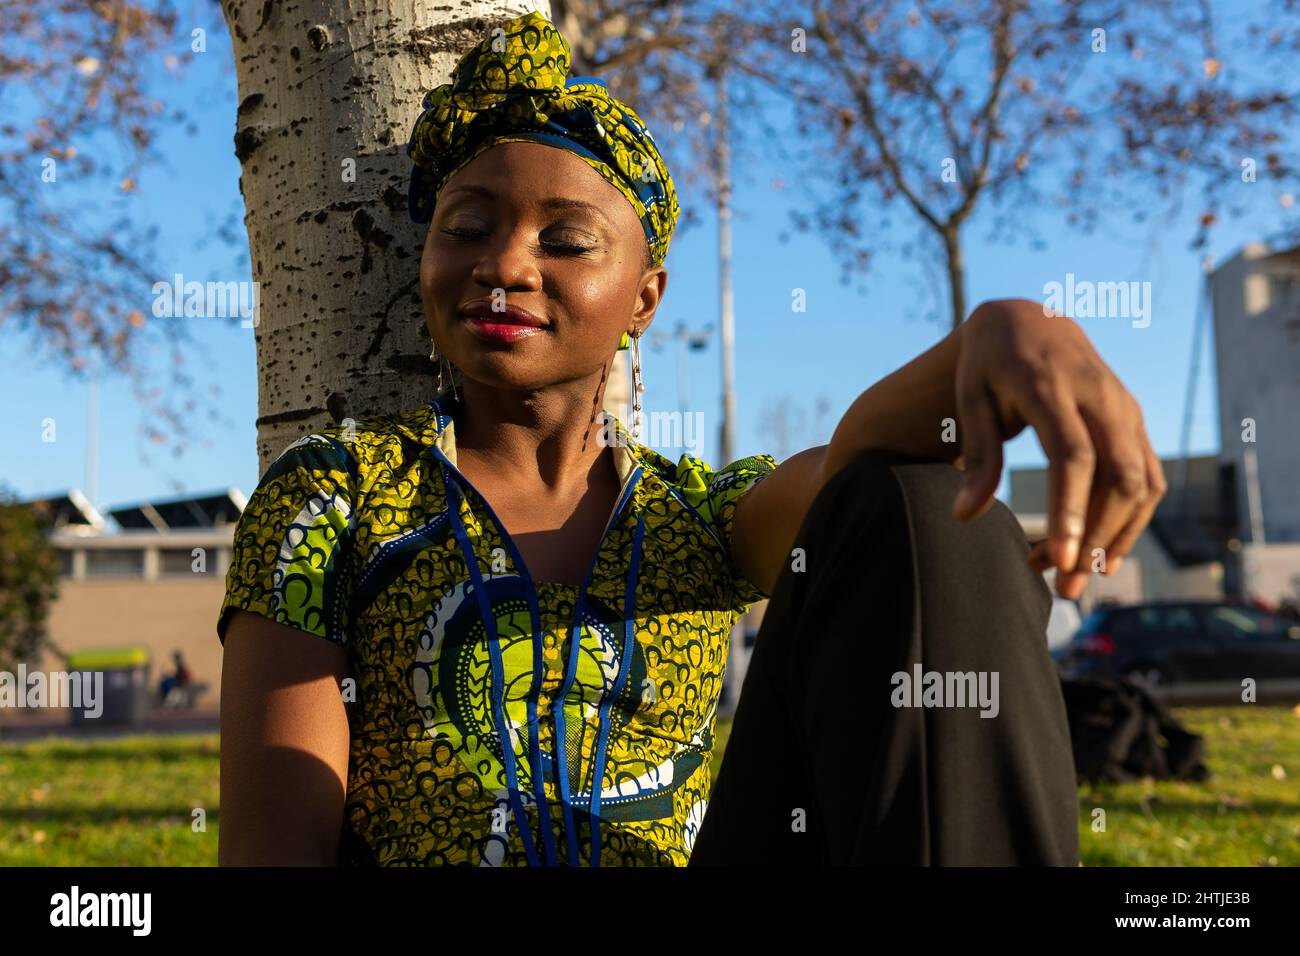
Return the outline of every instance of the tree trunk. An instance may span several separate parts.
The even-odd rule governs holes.
[[[462,0],[454,11],[447,5],[313,0],[277,4],[221,0],[232,38],[239,97],[235,136],[254,281],[259,284],[259,318],[255,330],[259,385],[258,452],[262,470],[292,441],[329,423],[415,407],[433,396],[434,371],[418,288],[419,265],[426,227],[411,222],[406,211],[410,164],[405,148],[425,91],[448,80],[460,54],[487,35],[492,25],[534,8],[550,14],[546,3],[507,5],[497,0]],[[604,404],[617,414],[617,402],[626,400],[626,361],[616,361]]]
[[[960,241],[960,226],[949,225],[942,231],[950,293],[950,326],[955,330],[967,315],[964,285],[964,263]]]

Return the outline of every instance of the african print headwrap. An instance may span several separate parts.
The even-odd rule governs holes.
[[[418,223],[431,220],[438,195],[452,175],[490,146],[508,141],[535,141],[573,151],[629,199],[642,222],[653,263],[662,265],[680,210],[672,178],[649,130],[630,107],[611,96],[597,77],[569,77],[570,46],[561,33],[544,15],[535,11],[502,24],[461,58],[449,82],[426,93],[423,112],[415,124],[407,150],[414,163],[408,199],[411,218]]]

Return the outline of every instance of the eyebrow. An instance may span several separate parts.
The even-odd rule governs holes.
[[[609,225],[613,225],[608,216],[599,206],[585,201],[566,197],[549,197],[538,201],[539,205],[546,209],[572,209],[589,211],[598,215]],[[474,184],[466,184],[452,187],[446,191],[447,195],[458,193],[470,193],[490,200],[497,199],[496,194],[486,187]]]

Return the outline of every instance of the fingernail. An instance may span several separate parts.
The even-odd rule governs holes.
[[[1072,536],[1068,536],[1064,540],[1060,550],[1061,554],[1061,566],[1067,569],[1072,569],[1076,566],[1078,558],[1080,546],[1080,541],[1078,537]]]

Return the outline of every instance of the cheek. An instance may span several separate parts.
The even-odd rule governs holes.
[[[425,305],[426,313],[432,316],[436,310],[445,310],[449,300],[457,295],[459,286],[455,278],[462,273],[463,267],[455,262],[455,257],[433,247],[426,245],[420,264],[419,275],[420,292]]]
[[[431,252],[427,242],[423,249],[419,266],[419,283],[422,291],[426,292],[430,290],[433,284],[435,259]]]
[[[577,319],[584,337],[602,341],[612,337],[616,339],[626,325],[634,307],[635,296],[628,284],[618,281],[610,281],[608,274],[573,283],[566,291],[568,310]]]
[[[447,262],[450,257],[447,250],[440,247],[431,239],[423,245],[420,267],[422,281],[425,281],[425,277],[434,277],[445,271]]]

